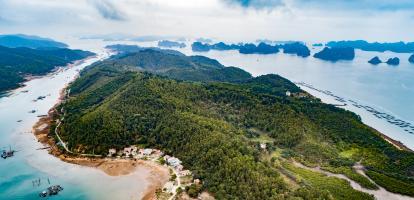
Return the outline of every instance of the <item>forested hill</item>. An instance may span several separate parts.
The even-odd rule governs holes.
[[[322,176],[317,173],[299,168],[292,164],[292,159],[313,166],[321,166],[327,170],[345,174],[365,187],[373,189],[377,187],[366,178],[352,170],[352,165],[359,161],[368,168],[367,174],[378,184],[392,191],[408,195],[414,196],[413,165],[414,153],[399,150],[381,138],[379,133],[363,124],[358,116],[348,111],[322,103],[301,90],[288,80],[276,75],[266,75],[254,78],[237,78],[236,82],[233,75],[218,79],[216,73],[203,73],[202,78],[188,78],[188,73],[199,75],[199,71],[208,70],[216,72],[224,67],[216,61],[201,57],[175,57],[170,54],[146,51],[117,57],[88,67],[70,87],[70,97],[59,107],[63,108],[65,118],[60,129],[61,136],[73,152],[92,152],[106,155],[109,148],[120,149],[128,145],[138,145],[160,149],[181,159],[185,167],[192,170],[195,176],[203,182],[203,190],[209,191],[218,199],[374,199],[369,195],[352,189],[346,181]],[[187,81],[176,80],[163,76],[153,75],[148,71],[168,76],[171,69],[185,71],[187,76],[179,78]],[[187,80],[209,80],[206,82],[193,82]],[[290,91],[291,95],[287,96],[285,91]],[[266,144],[264,150],[260,144]]]
[[[186,56],[178,51],[170,50],[165,50],[150,48],[142,48],[135,46],[118,46],[117,50],[122,52],[121,54],[99,64],[100,65],[113,65],[122,68],[127,68],[131,70],[146,71],[176,79],[198,81],[224,81],[235,82],[250,79],[252,76],[247,72],[241,69],[234,67],[226,67],[215,60],[202,56]]]
[[[52,40],[53,39],[44,38],[36,36],[25,35],[21,34],[13,34],[9,35],[0,35],[0,46],[3,46],[13,48],[19,47],[36,48],[65,48],[69,47],[66,44]]]
[[[63,66],[74,61],[94,55],[93,53],[85,51],[61,48],[34,49],[21,47],[17,48],[11,48],[0,46],[0,93],[19,87],[24,80],[24,76],[29,75],[42,75],[47,73],[54,69],[57,66]]]

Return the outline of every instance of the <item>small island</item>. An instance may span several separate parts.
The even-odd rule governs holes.
[[[162,40],[158,42],[158,47],[173,48],[184,48],[187,46],[185,45],[187,44],[178,42],[166,40]]]
[[[414,54],[409,57],[409,61],[410,63],[414,63]]]
[[[357,40],[353,41],[332,41],[327,43],[327,46],[332,47],[349,47],[362,50],[365,51],[371,51],[382,52],[389,51],[397,53],[412,53],[414,50],[414,42],[410,42],[406,43],[404,42],[382,43],[376,42],[370,43],[364,40]]]
[[[389,65],[395,65],[393,66],[399,65],[400,61],[401,60],[397,57],[393,57],[395,58],[390,58],[385,62]]]
[[[341,60],[353,60],[355,56],[355,53],[354,48],[344,47],[346,48],[333,48],[325,47],[323,50],[315,54],[314,57],[317,58],[324,60],[335,62]]]
[[[257,45],[257,46],[253,44],[246,44],[241,46],[239,50],[239,53],[244,54],[271,54],[278,53],[279,51],[279,46],[275,45],[275,46],[267,44],[263,42],[262,42]]]
[[[292,43],[288,43],[281,46],[282,50],[283,48],[283,53],[288,54],[295,54],[298,56],[302,57],[306,57],[310,56],[310,51],[308,47],[304,44],[300,42],[296,42]]]
[[[368,61],[368,63],[375,65],[377,65],[383,62],[378,58],[380,57],[376,56],[375,57]]]

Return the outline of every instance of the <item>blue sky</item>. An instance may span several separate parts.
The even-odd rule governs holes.
[[[414,0],[337,0],[333,1],[311,0],[169,0],[73,0],[69,1],[55,0],[0,0],[0,33],[18,33],[35,34],[59,38],[71,36],[82,36],[108,34],[146,36],[151,35],[178,37],[200,37],[231,41],[253,41],[257,39],[318,41],[348,39],[364,39],[372,41],[388,41],[413,40],[412,35],[414,31]]]

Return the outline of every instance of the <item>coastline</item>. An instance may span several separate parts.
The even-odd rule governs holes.
[[[32,131],[37,141],[43,145],[43,147],[36,150],[46,149],[50,155],[51,155],[66,163],[74,164],[79,166],[97,169],[106,175],[114,178],[123,176],[132,175],[138,173],[149,173],[145,181],[149,183],[147,185],[144,189],[140,188],[143,192],[139,194],[142,199],[155,199],[155,193],[157,189],[162,188],[165,183],[169,181],[170,176],[168,168],[153,162],[149,161],[135,159],[113,158],[103,158],[91,157],[76,155],[70,155],[60,148],[58,146],[54,138],[53,134],[49,134],[51,126],[54,122],[53,120],[56,110],[55,108],[63,101],[66,88],[70,83],[68,83],[65,87],[60,90],[58,100],[54,106],[49,110],[46,116],[41,116],[32,127]],[[60,71],[55,71],[47,75],[48,76]],[[77,64],[81,63],[85,60],[78,60]],[[132,187],[131,190],[135,190]]]
[[[340,102],[335,99],[320,92],[311,89],[307,87],[299,87],[303,90],[312,96],[321,100],[321,102],[339,107],[354,113],[358,115],[358,113],[350,109],[346,106],[338,106],[338,105],[343,102]],[[386,134],[378,130],[371,125],[367,124],[366,122],[362,122],[363,124],[367,126],[371,129],[387,142],[394,146],[395,147],[400,150],[412,152],[414,152],[414,150],[413,150],[400,141],[397,140],[392,138]],[[298,85],[301,86],[303,85]],[[316,95],[319,94],[321,95]]]

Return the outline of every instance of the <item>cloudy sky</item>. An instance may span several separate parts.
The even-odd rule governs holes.
[[[365,39],[371,41],[414,41],[414,0],[337,0],[333,1],[317,0],[72,0],[68,1],[56,0],[0,0],[0,33],[18,33],[33,34],[57,38],[72,36],[88,36],[112,34],[117,35],[187,37],[196,38],[200,37],[231,41],[253,41],[257,39],[319,41],[350,39]]]

